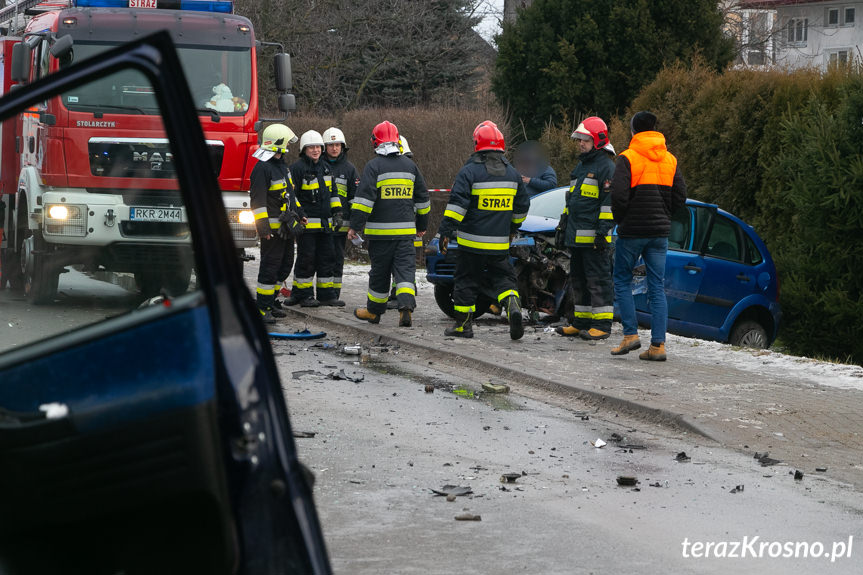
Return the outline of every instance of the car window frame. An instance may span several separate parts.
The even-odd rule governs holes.
[[[198,294],[176,299],[178,306],[164,306],[139,314],[125,314],[33,343],[0,355],[0,370],[10,369],[36,355],[48,356],[100,337],[107,337],[190,307],[206,304],[211,326],[217,375],[215,383],[221,417],[222,450],[232,438],[243,437],[242,417],[254,403],[266,412],[276,435],[269,444],[278,461],[278,476],[284,483],[286,496],[281,505],[291,508],[293,516],[279,521],[279,529],[294,521],[299,527],[310,567],[315,574],[332,572],[310,488],[297,457],[277,367],[266,330],[244,279],[225,211],[218,181],[212,167],[202,128],[187,84],[182,69],[169,32],[161,31],[103,53],[99,58],[89,59],[60,70],[0,97],[0,121],[7,121],[33,105],[91,81],[127,68],[136,68],[146,76],[155,88],[165,134],[179,156],[176,177],[187,212],[196,216],[188,218],[199,285]],[[238,533],[244,533],[244,555],[262,557],[277,556],[281,551],[264,547],[269,541],[269,534],[257,532],[253,517],[235,516]],[[243,491],[267,495],[270,478],[252,472],[244,462],[237,462],[225,471],[239,485],[247,484]]]

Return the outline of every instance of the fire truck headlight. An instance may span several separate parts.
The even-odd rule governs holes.
[[[254,215],[251,210],[241,210],[238,215],[238,220],[240,224],[249,225],[254,225],[255,221]]]
[[[62,205],[51,205],[48,209],[48,214],[51,219],[60,220],[67,220],[69,217],[69,210],[66,206]]]

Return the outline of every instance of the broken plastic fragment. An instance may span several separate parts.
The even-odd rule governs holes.
[[[691,457],[689,457],[685,452],[681,452],[676,455],[675,460],[679,462],[687,462],[691,461]]]
[[[483,383],[481,388],[488,393],[499,393],[504,394],[509,393],[510,389],[508,385],[501,384]]]
[[[458,496],[462,496],[473,493],[470,486],[465,486],[445,485],[438,490],[432,489],[429,490],[435,495],[442,496],[447,496],[451,495]]]
[[[618,476],[616,480],[618,485],[623,486],[635,486],[638,482],[637,478],[633,476]]]
[[[590,443],[596,448],[601,448],[608,444],[600,438],[598,438],[593,442]]]
[[[500,476],[500,483],[515,483],[518,478],[520,478],[523,474],[515,473],[506,473]]]
[[[481,515],[476,515],[469,513],[462,513],[462,514],[455,516],[455,520],[460,521],[481,521]]]
[[[743,484],[735,486],[732,490],[731,488],[730,493],[734,494],[745,491],[744,490],[744,486]]]

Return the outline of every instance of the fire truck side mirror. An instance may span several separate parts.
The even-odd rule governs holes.
[[[50,54],[56,59],[61,60],[67,57],[71,54],[73,46],[73,41],[72,36],[67,34],[55,40],[50,49]]]
[[[19,42],[13,46],[12,51],[11,76],[12,81],[21,83],[29,81],[29,66],[31,59],[32,49],[26,42]]]
[[[286,53],[277,53],[274,57],[274,75],[276,88],[279,94],[289,92],[292,88],[292,80],[290,55]]]
[[[278,108],[281,112],[286,113],[296,110],[296,103],[295,96],[292,94],[281,93],[283,94],[279,94],[277,102]]]

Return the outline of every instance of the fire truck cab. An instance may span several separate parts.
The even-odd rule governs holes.
[[[192,271],[187,215],[179,199],[175,176],[179,159],[170,149],[152,88],[128,69],[34,105],[15,121],[0,126],[0,226],[3,230],[0,283],[23,289],[33,304],[54,301],[60,275],[69,265],[81,265],[86,269],[134,274],[137,285],[147,297],[163,290],[173,295],[187,291]],[[230,0],[68,0],[50,3],[24,0],[0,10],[3,36],[0,40],[3,95],[18,85],[39,81],[44,76],[124,43],[161,30],[169,31],[176,45],[206,139],[212,167],[217,176],[225,206],[237,249],[254,246],[257,237],[249,201],[249,180],[260,127],[258,102],[257,43],[249,19],[233,14]],[[280,53],[274,58],[280,109],[286,113],[292,106],[289,55]]]

